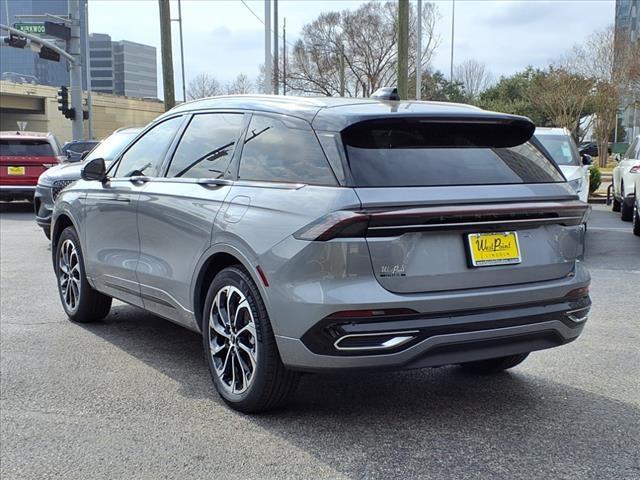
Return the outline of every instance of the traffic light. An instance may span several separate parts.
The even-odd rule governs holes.
[[[62,112],[65,118],[71,119],[75,119],[75,111],[73,108],[69,108],[69,101],[68,88],[65,86],[61,86],[58,91],[57,102],[58,100],[58,110]]]
[[[10,32],[10,36],[4,38],[5,43],[9,45],[10,47],[19,48],[23,49],[27,44],[27,42],[26,38],[21,37],[17,36]]]
[[[39,53],[39,58],[47,60],[56,61],[56,62],[60,61],[60,54],[56,52],[52,49],[45,46],[42,46]]]

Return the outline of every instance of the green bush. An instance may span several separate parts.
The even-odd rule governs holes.
[[[591,165],[589,168],[590,179],[590,183],[589,192],[594,193],[600,186],[602,182],[601,175],[599,168],[595,165]]]

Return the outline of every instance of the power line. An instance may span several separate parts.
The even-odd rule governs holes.
[[[249,6],[245,1],[246,0],[241,0],[242,3],[250,12],[258,21],[264,25],[264,23],[263,19],[258,16]]]
[[[257,14],[255,12],[245,1],[246,0],[241,0],[241,2],[257,20],[263,25],[264,25],[264,20]],[[280,35],[279,34],[279,38],[283,38],[283,41],[293,48],[295,46],[294,45],[287,41]],[[273,30],[270,25],[269,29],[270,33],[273,33]]]

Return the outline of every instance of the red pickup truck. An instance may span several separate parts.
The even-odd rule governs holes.
[[[59,163],[62,159],[59,144],[55,136],[50,133],[15,131],[7,132],[0,132],[0,199],[5,201],[25,199],[32,201],[39,176],[47,169]]]

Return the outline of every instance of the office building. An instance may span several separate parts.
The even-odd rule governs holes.
[[[150,46],[124,40],[113,43],[114,89],[116,94],[142,98],[148,97],[157,98],[157,69],[156,48]]]
[[[114,73],[113,50],[113,44],[109,35],[105,34],[93,33],[89,37],[91,83],[92,91],[107,93],[114,93]]]
[[[621,41],[627,41],[636,47],[640,42],[640,0],[616,0],[615,11],[615,23],[616,45]],[[636,135],[640,134],[640,91],[636,91],[623,98],[620,106],[622,123],[626,130],[627,134],[627,141],[632,140]]]

